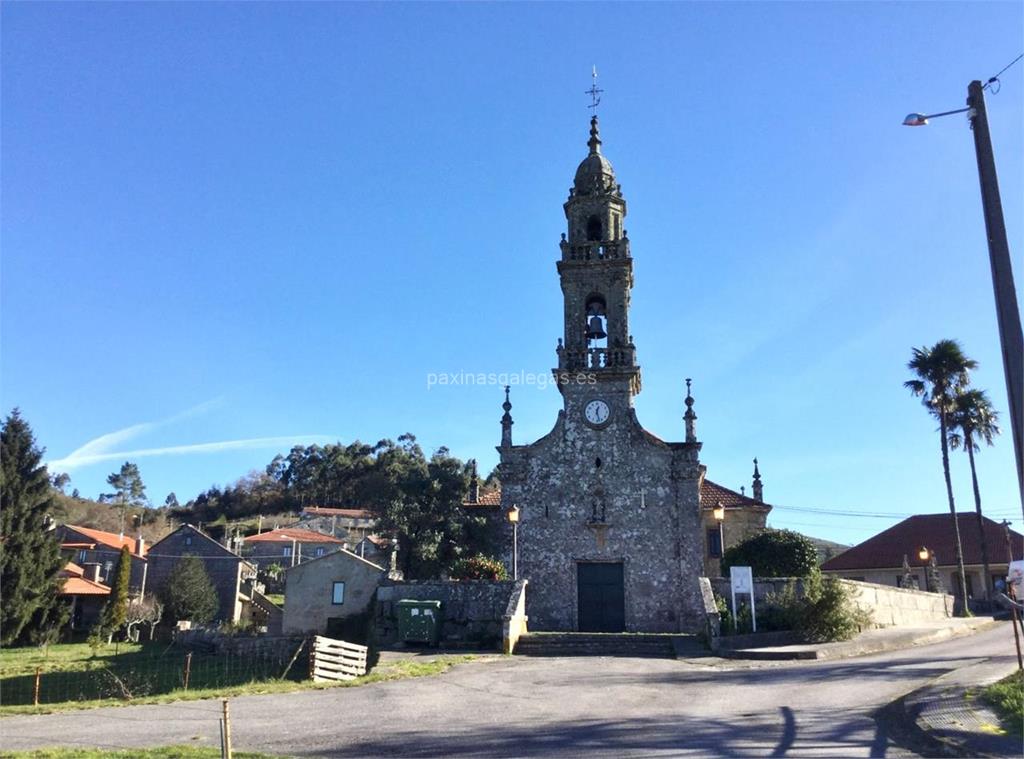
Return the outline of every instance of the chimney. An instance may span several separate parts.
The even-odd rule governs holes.
[[[136,541],[136,548],[137,556],[143,557],[145,553],[145,541],[141,534],[138,534]]]

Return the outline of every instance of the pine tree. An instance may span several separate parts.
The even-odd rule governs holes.
[[[127,619],[128,597],[131,569],[131,554],[126,544],[121,549],[117,570],[109,598],[103,609],[99,624],[109,643],[112,638],[125,624]]]
[[[67,621],[70,607],[60,595],[64,581],[59,573],[63,566],[59,544],[50,528],[49,513],[55,504],[47,470],[41,463],[43,451],[37,447],[30,427],[15,408],[3,423],[0,433],[0,532],[4,547],[0,555],[0,583],[4,600],[0,607],[0,645],[24,642],[41,642],[53,636]]]
[[[167,611],[167,618],[171,620],[188,620],[198,623],[208,622],[213,618],[219,607],[219,599],[201,559],[195,556],[185,556],[177,562],[172,569],[162,590],[161,597]]]

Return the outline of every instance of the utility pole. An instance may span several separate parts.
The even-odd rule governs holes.
[[[1024,341],[1014,283],[1008,243],[1002,208],[982,82],[976,80],[969,83],[967,102],[974,138],[987,239],[988,244],[1001,346],[1022,509],[1024,510],[1024,420],[1021,413],[1024,402]]]

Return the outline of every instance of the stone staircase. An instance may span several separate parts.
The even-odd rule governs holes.
[[[519,638],[514,650],[514,655],[537,656],[612,656],[617,657],[686,658],[710,655],[703,644],[691,635],[627,633],[590,633],[538,632],[525,634]]]

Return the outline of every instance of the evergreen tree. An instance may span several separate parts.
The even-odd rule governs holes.
[[[53,636],[67,620],[70,607],[60,595],[64,582],[59,573],[63,566],[59,544],[50,528],[49,513],[55,504],[47,470],[41,463],[43,451],[36,446],[30,427],[15,408],[3,423],[0,433],[0,532],[4,547],[0,555],[0,583],[4,600],[0,607],[0,645],[26,641],[39,642]]]
[[[220,606],[217,594],[201,559],[195,556],[185,556],[177,562],[171,571],[161,592],[161,598],[166,608],[168,618],[173,621],[188,620],[198,623],[208,622],[213,618]]]
[[[125,624],[127,619],[128,597],[131,569],[131,554],[127,545],[123,545],[121,551],[117,569],[109,598],[103,609],[99,624],[109,643],[112,638]]]

